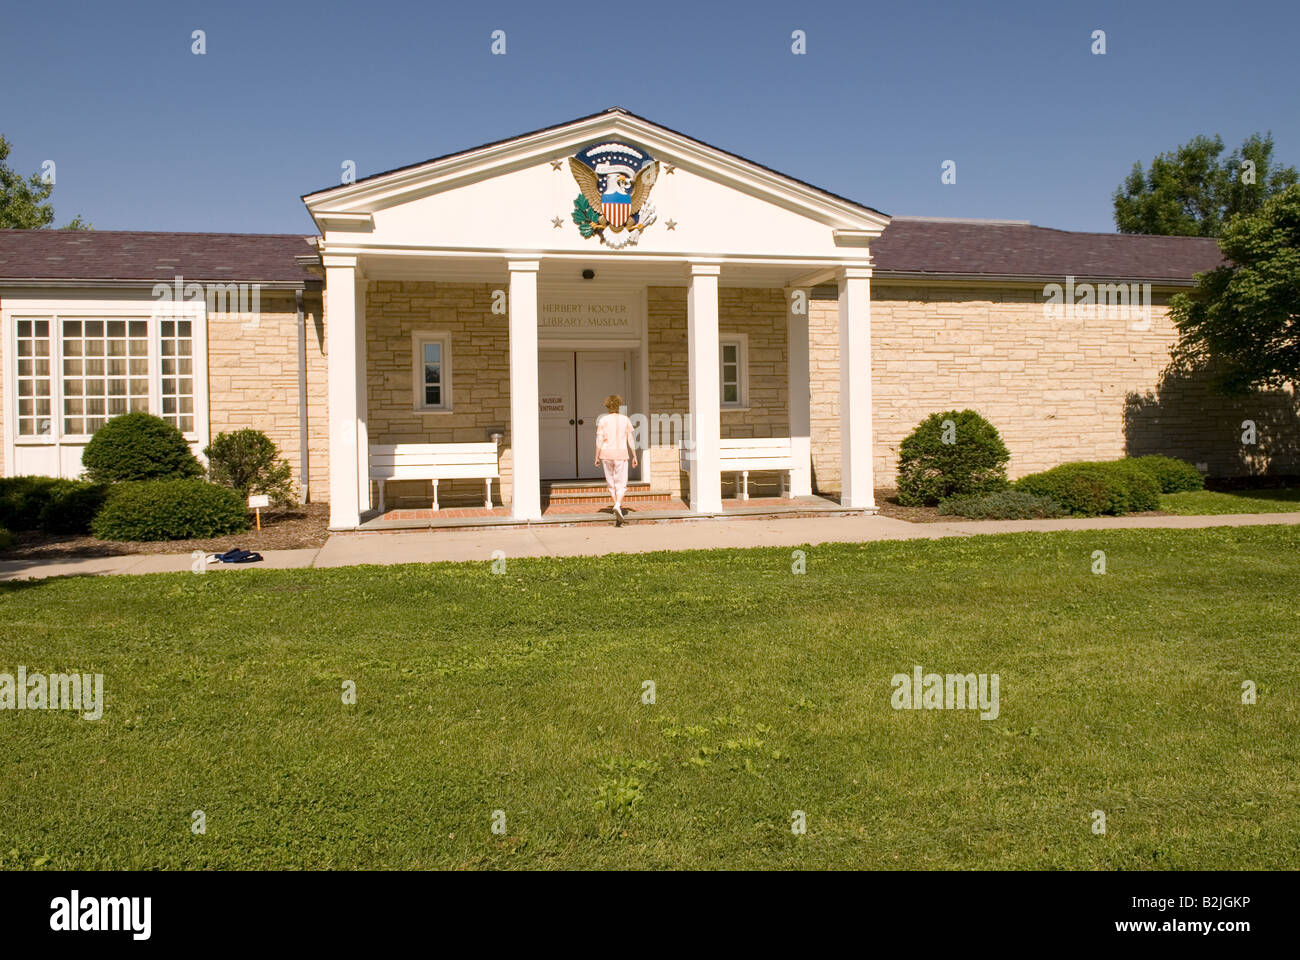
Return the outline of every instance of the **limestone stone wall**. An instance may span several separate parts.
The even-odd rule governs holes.
[[[371,444],[486,442],[494,431],[503,434],[500,489],[494,484],[494,501],[509,502],[512,488],[510,440],[508,316],[491,313],[492,291],[501,284],[463,284],[375,280],[367,288],[368,433]],[[418,331],[450,332],[452,412],[430,413],[415,410],[412,334]],[[483,481],[459,480],[439,483],[439,503],[483,504]],[[390,506],[397,506],[403,497],[426,502],[431,496],[431,484],[425,481],[387,483],[386,497]]]
[[[1212,475],[1293,469],[1296,459],[1296,397],[1290,390],[1230,401],[1216,394],[1205,374],[1181,378],[1166,374],[1176,333],[1168,314],[1168,294],[1155,293],[1148,330],[1116,309],[1066,318],[1049,317],[1043,309],[1041,287],[957,287],[874,283],[871,292],[875,486],[893,486],[899,442],[924,418],[934,411],[971,407],[997,426],[1011,453],[1008,471],[1013,478],[1067,461],[1162,453],[1205,464]],[[840,479],[838,313],[835,299],[813,299],[810,311],[814,482],[817,492],[838,494]],[[1250,415],[1269,425],[1267,442],[1243,451],[1238,425]]]
[[[786,307],[782,289],[719,289],[719,335],[745,334],[748,348],[748,408],[722,411],[721,434],[724,438],[787,436],[789,431],[786,362]],[[689,411],[687,292],[686,287],[650,287],[648,291],[650,416],[676,416],[684,424]],[[651,446],[651,483],[655,489],[669,491],[675,496],[686,496],[689,491],[688,475],[680,471],[678,450],[665,430],[660,432],[660,443]],[[751,475],[751,488],[773,482],[775,478]]]
[[[1211,475],[1300,470],[1300,403],[1291,389],[1230,401],[1215,394],[1206,375],[1170,375],[1169,351],[1176,339],[1164,294],[1156,293],[1149,328],[1113,311],[1062,319],[1045,314],[1040,287],[880,283],[872,289],[874,464],[878,488],[893,485],[899,441],[923,418],[936,410],[973,407],[998,426],[1012,454],[1008,472],[1014,477],[1072,460],[1164,453],[1206,465]],[[491,313],[491,285],[378,281],[368,286],[367,329],[369,379],[367,405],[371,442],[473,442],[503,433],[501,501],[511,500],[508,319]],[[748,336],[749,408],[722,414],[723,437],[782,436],[788,433],[785,298],[781,289],[720,289],[720,331]],[[813,298],[810,311],[814,489],[831,496],[839,493],[838,320],[836,300]],[[683,425],[689,409],[685,286],[648,288],[649,414]],[[414,411],[411,334],[418,329],[451,332],[453,413],[428,414]],[[313,487],[324,496],[327,435],[319,405],[324,403],[323,326],[313,323]],[[688,496],[688,477],[680,471],[676,435],[667,426],[651,449],[649,478],[655,489]],[[291,355],[217,385],[214,348],[213,431],[220,429],[216,412],[223,390],[242,390],[241,410],[261,402],[254,380],[292,376]],[[441,501],[475,503],[482,493],[477,480],[441,484]],[[389,484],[389,501],[429,499],[428,483]],[[1261,441],[1250,448],[1239,442],[1243,418],[1257,422]],[[270,421],[291,450],[297,445],[279,425],[286,412],[277,407]],[[759,492],[776,477],[751,477]]]
[[[296,303],[293,292],[261,291],[259,314],[227,312],[208,314],[208,354],[210,435],[246,428],[261,430],[278,445],[281,456],[293,466],[295,484],[301,484]],[[304,298],[307,344],[307,377],[310,497],[315,503],[328,501],[328,436],[326,362],[324,347],[323,304],[320,293],[310,292]]]

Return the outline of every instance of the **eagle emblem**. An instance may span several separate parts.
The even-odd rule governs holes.
[[[569,167],[581,191],[575,200],[572,218],[584,239],[596,234],[604,245],[617,249],[635,244],[641,231],[655,221],[654,207],[649,201],[649,194],[657,179],[658,162],[642,149],[625,143],[604,142],[584,147],[569,159]]]

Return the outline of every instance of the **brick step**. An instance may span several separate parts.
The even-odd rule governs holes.
[[[602,496],[585,496],[543,497],[543,503],[550,505],[575,504],[588,504],[609,506],[611,501],[607,493]],[[666,502],[672,499],[668,493],[638,494],[627,493],[624,498],[624,504]]]
[[[608,503],[609,496],[603,481],[579,482],[568,481],[549,484],[544,481],[542,492],[543,500],[552,503]],[[666,492],[652,491],[648,482],[630,482],[624,499],[626,503],[642,502],[660,502],[670,500],[672,496]]]

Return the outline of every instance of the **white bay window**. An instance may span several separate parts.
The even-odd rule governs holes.
[[[149,412],[174,424],[199,451],[207,443],[206,348],[204,304],[159,305],[153,301],[105,300],[1,300],[0,327],[2,332],[5,474],[38,473],[72,476],[79,474],[80,449],[109,418],[128,412]]]

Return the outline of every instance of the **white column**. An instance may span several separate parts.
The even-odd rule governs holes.
[[[510,261],[508,265],[510,280],[508,299],[511,435],[513,477],[512,516],[519,520],[537,520],[541,518],[540,473],[537,274],[539,269],[539,261]]]
[[[868,266],[852,266],[841,269],[839,279],[839,311],[840,402],[842,458],[841,475],[841,505],[852,508],[874,509],[872,442],[872,402],[870,324],[870,280],[873,270]]]
[[[369,477],[368,397],[367,376],[367,327],[366,306],[367,298],[366,281],[362,272],[358,270],[356,274],[355,293],[356,381],[357,409],[357,463],[359,509],[362,513],[371,509],[371,487]]]
[[[796,467],[790,471],[789,495],[793,497],[811,496],[811,418],[809,318],[810,290],[787,289],[787,367],[789,432],[793,457]]]
[[[719,449],[721,396],[720,392],[718,279],[720,272],[719,265],[691,263],[688,293],[688,365],[691,434],[695,447],[691,460],[690,507],[693,512],[720,512],[722,508]]]
[[[360,402],[357,371],[357,267],[357,257],[326,254],[323,258],[326,274],[326,323],[328,388],[330,503],[330,528],[349,529],[357,527],[360,522],[358,418]]]

